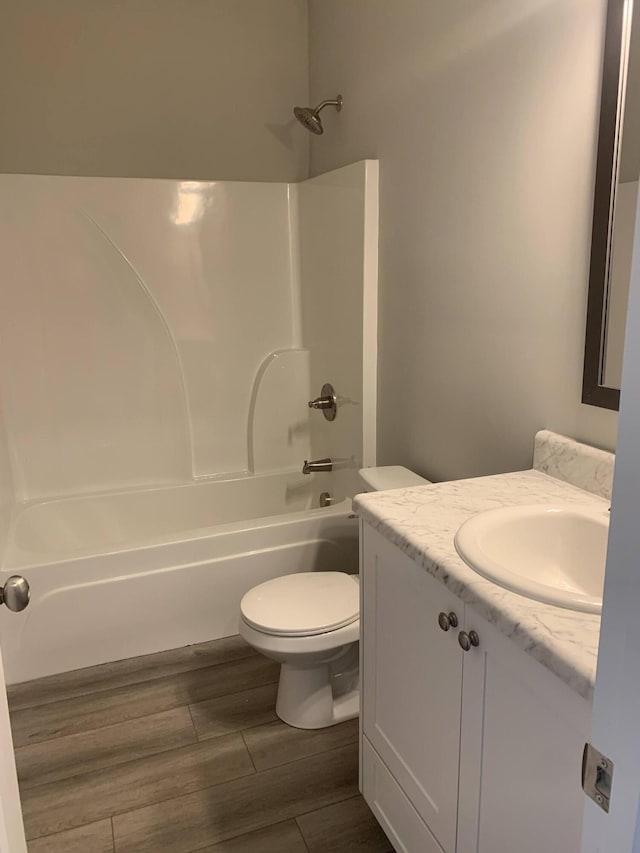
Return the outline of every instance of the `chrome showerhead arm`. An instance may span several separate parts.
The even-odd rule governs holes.
[[[337,111],[341,111],[342,107],[343,99],[341,95],[338,95],[335,99],[331,99],[323,100],[313,111],[316,115],[323,109],[327,106],[335,106]]]

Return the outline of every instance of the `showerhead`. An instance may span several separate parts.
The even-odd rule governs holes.
[[[343,100],[341,94],[334,99],[326,100],[322,102],[314,109],[307,107],[296,106],[293,111],[295,117],[306,129],[315,134],[319,135],[324,132],[322,122],[319,115],[320,111],[327,106],[335,106],[338,113],[341,109]]]
[[[313,133],[318,135],[323,133],[323,127],[319,116],[316,111],[308,107],[302,107],[296,106],[293,111],[296,118],[306,129]]]

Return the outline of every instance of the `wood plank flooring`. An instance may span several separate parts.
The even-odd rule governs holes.
[[[8,688],[16,757],[29,853],[315,853],[386,853],[393,849],[358,793],[358,720],[321,730],[305,731],[287,727],[274,715],[279,666],[255,653],[239,636],[59,675]]]

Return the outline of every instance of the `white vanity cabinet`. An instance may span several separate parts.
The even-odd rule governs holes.
[[[366,524],[362,524],[362,596],[362,721],[361,786],[363,794],[397,850],[423,853],[579,853],[583,799],[580,778],[582,748],[589,735],[590,704],[484,620],[399,549]],[[460,632],[477,632],[479,645],[463,652],[459,639]]]

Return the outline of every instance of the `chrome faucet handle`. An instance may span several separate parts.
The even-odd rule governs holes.
[[[314,409],[321,410],[327,420],[332,421],[335,419],[337,412],[337,399],[333,388],[331,384],[325,383],[322,387],[320,396],[308,402],[308,407]]]
[[[318,409],[327,409],[333,407],[333,398],[328,396],[322,396],[308,402],[309,408]]]

